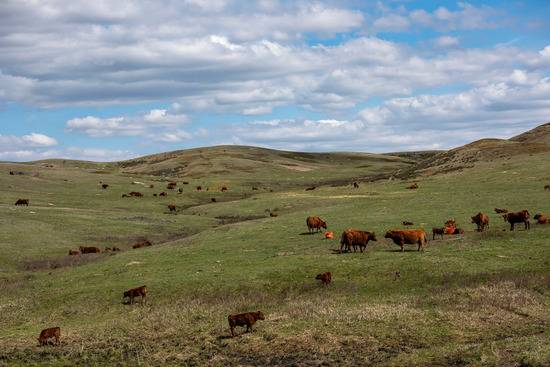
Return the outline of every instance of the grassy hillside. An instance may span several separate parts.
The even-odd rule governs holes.
[[[182,154],[202,154],[196,151],[112,164],[84,164],[63,161],[1,165],[0,183],[5,189],[0,194],[0,242],[3,251],[0,260],[0,365],[273,365],[492,366],[549,366],[550,318],[550,226],[532,224],[532,229],[511,232],[501,218],[491,212],[494,207],[550,213],[549,192],[542,187],[550,182],[549,152],[543,151],[478,162],[471,168],[418,178],[419,190],[405,190],[408,182],[394,179],[361,184],[358,190],[347,184],[352,179],[406,166],[407,161],[360,155],[362,162],[347,155],[331,158],[318,155],[312,163],[297,153],[289,161],[312,169],[299,171],[277,167],[287,152],[267,152],[269,159],[235,158],[234,169],[230,168],[228,155],[211,154],[204,161],[225,172],[209,174],[196,167],[190,157],[186,169],[167,175],[167,167],[178,169]],[[467,234],[430,242],[425,252],[398,252],[398,247],[383,238],[384,231],[409,220],[428,230],[454,217]],[[337,236],[347,227],[376,231],[378,241],[370,243],[367,253],[337,254],[338,240],[324,240],[322,234],[306,234],[305,218],[309,215],[321,215]],[[260,309],[268,316],[257,323],[254,332],[230,339],[226,315]],[[122,253],[81,256],[79,261],[64,254],[81,244],[122,247]],[[147,305],[123,305],[122,291],[145,283],[151,291]],[[62,327],[62,345],[38,348],[36,338],[41,329],[52,326]],[[477,234],[468,218],[479,211],[490,214],[490,231]],[[154,197],[173,177],[183,189],[182,195],[170,190],[167,198]],[[132,251],[131,244],[140,235],[153,239],[154,247]],[[317,272],[332,271],[334,284],[322,288],[314,279]],[[343,181],[346,186],[327,185],[305,192],[306,184]],[[121,198],[121,194],[133,190],[144,192],[145,198]],[[30,197],[30,207],[13,207],[17,197]],[[168,214],[166,203],[177,203],[178,215]],[[218,184],[228,184],[229,192],[220,193]],[[196,192],[195,185],[209,186],[209,191]],[[261,190],[251,190],[254,180],[261,183]],[[111,186],[102,191],[98,181],[108,182]],[[9,170],[23,171],[28,174],[11,176]],[[248,172],[241,168],[246,164],[255,166]]]

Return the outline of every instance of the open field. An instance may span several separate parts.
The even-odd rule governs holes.
[[[0,164],[0,244],[2,251],[0,258],[0,365],[145,365],[248,365],[315,366],[319,365],[444,366],[550,366],[550,225],[535,225],[527,232],[520,225],[514,232],[492,211],[494,207],[550,213],[550,192],[542,189],[550,180],[549,152],[543,149],[474,162],[443,174],[415,177],[419,190],[406,190],[409,181],[395,179],[364,182],[355,190],[349,182],[412,167],[413,160],[369,155],[282,156],[271,152],[260,162],[261,150],[255,150],[256,161],[240,148],[226,155],[205,149],[200,166],[186,172],[176,168],[197,160],[192,157],[148,158],[120,165],[54,161],[29,164]],[[430,241],[425,252],[417,252],[412,245],[404,253],[382,236],[387,229],[400,228],[404,219],[428,230]],[[338,254],[339,234],[347,227],[375,231],[379,241],[370,243],[367,253]],[[254,332],[228,339],[227,314],[262,309],[267,319],[256,324]],[[306,234],[305,217],[316,214],[325,219],[337,238],[326,241],[321,234]],[[80,245],[119,246],[122,253],[81,256],[80,261],[65,254]],[[454,217],[467,234],[431,241],[431,229]],[[145,305],[123,305],[121,297],[124,290],[145,283],[151,292]],[[53,326],[62,327],[61,346],[39,347],[36,339],[41,329]],[[469,218],[480,210],[490,215],[490,231],[477,234]],[[324,270],[333,272],[333,284],[322,288],[313,277]],[[142,235],[150,239],[155,246],[133,251],[130,246]],[[182,194],[165,189],[167,182],[174,179],[183,190]],[[145,198],[121,198],[123,192],[143,191]],[[12,204],[19,198],[30,198],[30,207],[16,207]],[[177,215],[168,213],[167,203],[178,205]],[[151,196],[167,190],[167,199]],[[106,182],[111,186],[103,191],[97,182]],[[10,176],[8,171],[22,171],[28,174]],[[323,185],[307,192],[304,187]],[[209,187],[197,193],[195,186]],[[218,190],[226,184],[228,192]]]

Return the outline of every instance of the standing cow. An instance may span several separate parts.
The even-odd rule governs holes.
[[[387,231],[384,237],[387,238],[392,239],[394,243],[400,247],[402,252],[404,252],[404,244],[418,244],[418,251],[423,250],[427,242],[425,230],[421,229],[418,230],[393,230]]]
[[[485,214],[484,214],[480,212],[473,216],[471,218],[471,223],[476,224],[477,226],[477,231],[479,232],[483,232],[484,230],[489,228],[489,217]]]
[[[252,328],[254,324],[255,324],[257,320],[266,320],[264,315],[260,310],[255,312],[249,312],[238,314],[228,316],[228,322],[230,327],[231,335],[234,338],[234,330],[236,326],[242,327],[246,326],[246,332],[253,331]]]
[[[129,298],[129,304],[133,304],[136,297],[141,297],[141,299],[140,303],[142,303],[146,301],[146,297],[148,292],[146,285],[134,288],[128,290],[123,293],[123,301],[125,298]]]
[[[15,204],[17,206],[28,206],[29,204],[29,199],[18,199]]]
[[[311,216],[306,219],[307,228],[308,227],[308,232],[312,233],[314,229],[318,232],[322,229],[321,228],[327,229],[327,225],[325,221],[324,221],[320,218],[316,216]]]
[[[514,225],[517,223],[524,223],[525,229],[525,230],[530,229],[530,223],[529,219],[530,217],[530,213],[526,210],[521,210],[523,211],[513,213],[509,213],[503,214],[503,218],[506,222],[510,223],[511,227],[510,230],[513,231],[514,229]]]
[[[56,345],[59,345],[60,341],[60,327],[51,327],[53,328],[49,328],[42,330],[38,338],[39,343],[42,347],[42,345],[47,345],[50,339],[54,339]]]
[[[374,232],[370,232],[351,229],[346,229],[342,234],[340,244],[340,252],[344,250],[351,253],[352,246],[355,253],[358,246],[362,253],[366,248],[370,240],[377,241],[376,236]]]

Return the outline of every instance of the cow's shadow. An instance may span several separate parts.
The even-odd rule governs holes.
[[[323,233],[321,232],[303,232],[298,235],[314,235],[319,233]]]

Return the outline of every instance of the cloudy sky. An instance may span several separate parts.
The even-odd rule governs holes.
[[[450,148],[484,137],[508,137],[550,120],[550,0],[499,1],[332,1],[146,0],[140,1],[78,0],[0,0],[0,160],[21,161],[57,157],[106,161],[177,149],[220,144],[237,144],[306,151],[360,151],[379,152]]]

